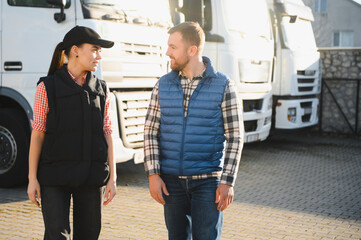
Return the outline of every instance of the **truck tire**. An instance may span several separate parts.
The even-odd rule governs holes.
[[[29,132],[26,126],[27,122],[19,110],[5,108],[7,109],[0,109],[0,187],[12,187],[25,184],[27,180],[28,165],[29,137]]]

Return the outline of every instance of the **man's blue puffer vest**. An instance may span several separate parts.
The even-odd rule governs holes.
[[[225,137],[221,105],[223,100],[225,89],[229,80],[223,73],[216,72],[208,58],[203,57],[203,60],[207,67],[204,76],[193,93],[189,102],[187,116],[184,118],[184,106],[183,91],[179,77],[179,71],[173,71],[163,76],[159,81],[159,101],[161,113],[160,135],[161,169],[161,174],[168,174],[178,176],[187,176],[213,172],[222,170],[224,157]]]

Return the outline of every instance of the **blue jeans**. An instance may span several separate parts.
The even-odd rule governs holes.
[[[178,179],[178,177],[169,175],[161,175],[164,182],[170,195],[169,196],[163,195],[165,201],[164,210],[165,220],[168,231],[169,240],[201,240],[205,239],[210,240],[220,239],[223,222],[223,212],[217,210],[217,205],[215,202],[217,189],[220,181],[219,177],[197,180]]]

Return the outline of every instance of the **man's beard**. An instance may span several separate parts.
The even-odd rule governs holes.
[[[181,71],[186,67],[189,62],[190,61],[188,57],[187,57],[185,61],[182,63],[176,63],[175,59],[173,59],[174,61],[174,63],[173,66],[171,62],[171,69],[175,71]]]

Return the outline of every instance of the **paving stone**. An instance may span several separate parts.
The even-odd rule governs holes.
[[[233,204],[224,212],[224,226],[222,239],[326,239],[361,239],[361,142],[359,138],[321,135],[316,133],[301,133],[293,134],[287,133],[275,133],[265,142],[245,145],[242,156],[242,160],[235,188],[235,198]],[[117,195],[111,204],[103,208],[103,226],[100,239],[112,240],[124,239],[128,240],[155,239],[167,239],[167,233],[164,221],[162,206],[151,199],[148,189],[148,185],[142,165],[134,165],[130,163],[118,164]],[[0,239],[42,239],[44,228],[41,211],[27,199],[26,186],[8,189],[0,189]]]

